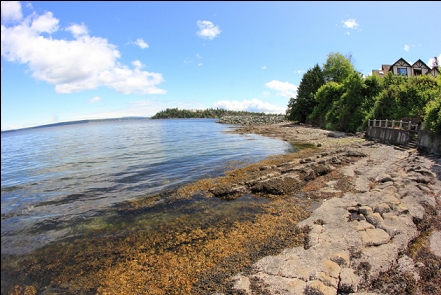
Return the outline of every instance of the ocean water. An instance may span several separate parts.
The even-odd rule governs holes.
[[[24,253],[73,234],[70,224],[85,222],[97,217],[115,204],[125,201],[148,197],[203,178],[221,176],[226,169],[226,165],[234,161],[249,163],[261,160],[271,155],[286,153],[293,151],[289,143],[280,140],[267,138],[256,135],[242,135],[225,132],[236,126],[215,123],[215,119],[179,119],[167,120],[135,119],[134,120],[106,121],[13,131],[1,134],[1,216],[2,254]]]

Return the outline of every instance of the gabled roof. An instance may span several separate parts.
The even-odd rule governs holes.
[[[423,65],[428,69],[430,70],[430,66],[429,68],[421,59],[417,60],[412,66],[413,67],[419,62]]]
[[[396,61],[396,62],[391,65],[391,67],[395,66],[396,65],[401,65],[401,66],[405,65],[409,67],[411,67],[411,65],[406,61],[402,58],[400,58],[400,59]]]
[[[438,68],[435,67],[431,69],[430,68],[429,73],[437,73],[439,76],[440,73],[438,69]]]
[[[391,65],[387,65],[383,64],[382,67],[381,71],[382,70],[385,71],[389,71],[391,67]]]

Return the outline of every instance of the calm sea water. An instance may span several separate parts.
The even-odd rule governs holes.
[[[220,176],[229,162],[233,161],[256,162],[268,156],[292,151],[291,146],[286,142],[254,135],[241,135],[224,132],[233,129],[233,125],[216,124],[214,119],[137,120],[131,120],[96,122],[1,133],[1,216],[2,254],[26,252],[71,234],[69,230],[69,223],[90,220],[116,203],[128,200],[147,197],[201,178]]]

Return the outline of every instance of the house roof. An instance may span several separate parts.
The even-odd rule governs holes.
[[[396,65],[403,65],[404,62],[408,67],[412,67],[407,61],[402,58],[400,58],[400,59],[396,61],[396,62],[391,65],[391,67],[395,66]]]
[[[430,70],[430,67],[426,66],[428,65],[426,64],[420,59],[416,61],[412,66],[413,67],[419,62],[423,65],[428,69]]]
[[[391,65],[387,65],[383,64],[381,70],[385,71],[389,71],[391,67]]]
[[[433,68],[428,72],[435,73],[436,71],[439,76],[440,72],[439,72],[438,68],[435,67]]]

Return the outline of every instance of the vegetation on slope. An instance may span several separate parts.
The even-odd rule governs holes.
[[[435,77],[430,75],[410,76],[412,77],[394,75],[390,72],[383,78],[372,76],[365,77],[355,70],[351,62],[351,57],[346,57],[339,53],[330,53],[322,67],[316,65],[304,74],[300,83],[296,97],[289,100],[287,115],[289,120],[316,125],[324,128],[349,132],[356,132],[362,130],[367,124],[368,119],[381,119],[398,120],[408,118],[416,118],[425,122],[426,129],[441,135],[441,76]]]

